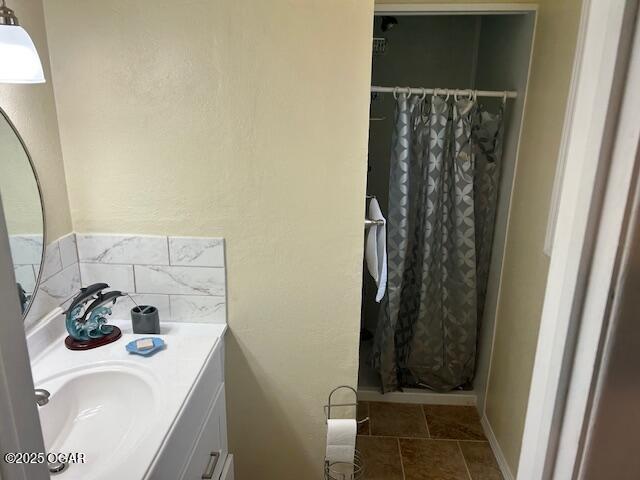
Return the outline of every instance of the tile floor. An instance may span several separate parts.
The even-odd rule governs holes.
[[[457,406],[404,404],[373,402],[358,402],[358,419],[369,417],[371,421],[359,426],[357,445],[365,464],[364,480],[502,480],[502,476],[491,449],[484,435],[475,407]]]

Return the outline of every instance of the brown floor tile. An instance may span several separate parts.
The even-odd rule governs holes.
[[[428,438],[429,434],[425,420],[424,414],[420,405],[377,402],[369,402],[370,428],[370,435],[386,436],[405,437]]]
[[[397,438],[384,437],[358,436],[356,444],[364,463],[364,473],[363,480],[403,480],[402,468]]]
[[[358,401],[357,408],[357,421],[359,422],[365,419],[369,416],[369,402]],[[358,423],[357,435],[370,435],[370,422]]]
[[[428,428],[432,438],[444,439],[467,440],[486,440],[476,408],[471,406],[426,405],[422,405],[427,419]]]
[[[399,439],[400,444],[405,480],[468,480],[468,475],[463,456],[456,441],[452,441],[421,439]]]
[[[472,479],[473,480],[504,480],[490,446],[487,442],[470,442],[460,441],[459,443],[465,460]]]

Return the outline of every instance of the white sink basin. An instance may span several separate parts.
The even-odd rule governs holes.
[[[204,367],[227,326],[213,324],[163,323],[161,337],[168,346],[150,357],[129,354],[125,348],[126,343],[144,337],[131,333],[131,321],[111,321],[124,332],[120,340],[102,347],[80,352],[68,350],[63,343],[66,333],[61,317],[53,317],[50,321],[31,334],[28,340],[33,345],[47,345],[37,353],[32,352],[32,370],[35,388],[43,388],[51,393],[50,401],[39,409],[46,450],[52,453],[85,453],[86,464],[71,464],[64,472],[51,477],[56,480],[149,480],[167,439]]]
[[[90,469],[92,478],[112,478],[110,474],[114,459],[125,463],[128,456],[134,456],[138,446],[148,433],[160,409],[159,382],[151,372],[139,365],[122,362],[104,362],[97,365],[64,371],[38,381],[35,387],[47,389],[51,395],[48,404],[38,408],[47,452],[57,453],[84,453],[86,464],[70,464],[67,470],[59,475],[62,480],[85,479]]]

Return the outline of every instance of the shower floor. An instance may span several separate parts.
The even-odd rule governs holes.
[[[431,405],[379,402],[358,402],[358,418],[362,419],[368,416],[370,421],[359,426],[357,444],[365,466],[364,480],[503,480],[502,476],[492,451],[484,435],[476,409],[470,406]]]
[[[401,392],[392,392],[382,395],[380,379],[378,373],[368,365],[367,361],[370,355],[374,341],[360,341],[359,360],[358,393],[358,399],[369,401],[408,403],[431,404],[464,405],[476,405],[477,399],[476,393],[472,390],[461,391],[454,391],[446,393],[439,393],[427,389],[413,388],[406,388]]]

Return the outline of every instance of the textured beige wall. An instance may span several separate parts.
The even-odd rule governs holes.
[[[69,233],[72,229],[58,129],[54,97],[49,63],[47,42],[42,4],[42,0],[23,0],[11,5],[23,26],[33,39],[41,59],[48,82],[44,84],[32,85],[14,85],[0,84],[0,107],[5,111],[20,133],[29,150],[42,184],[45,205],[48,211],[47,220],[47,234],[50,241]]]
[[[535,43],[535,50],[518,165],[503,269],[502,288],[499,301],[496,334],[487,396],[486,413],[514,474],[517,469],[540,319],[548,270],[548,260],[543,251],[550,202],[571,76],[582,0],[548,0],[541,3]]]
[[[43,235],[43,220],[39,193],[33,171],[23,147],[11,126],[4,119],[0,117],[0,194],[2,198],[2,205],[9,235],[26,234],[32,234]]]
[[[46,0],[45,5],[60,126],[74,226],[77,231],[225,236],[227,247],[230,334],[227,348],[228,404],[231,450],[236,454],[238,479],[321,479],[325,432],[323,406],[331,386],[356,383],[361,280],[373,0],[250,1],[242,0],[173,2],[168,0],[110,1]]]
[[[169,8],[170,2],[76,2],[47,0],[47,15],[71,204],[76,230],[222,235],[228,239],[231,338],[228,349],[230,434],[239,462],[239,478],[318,478],[323,434],[321,407],[329,385],[355,381],[365,167],[371,1],[335,0],[296,2],[190,2],[182,9]],[[548,261],[541,251],[576,38],[580,0],[542,0],[518,176],[509,233],[487,409],[488,417],[514,471],[517,463]]]
[[[486,413],[502,449],[512,470],[516,472],[520,449],[539,324],[548,270],[548,259],[543,252],[549,206],[568,94],[582,0],[539,0],[539,13],[532,68],[515,189],[508,232],[501,291],[498,308],[497,327],[487,400]],[[377,3],[443,3],[405,0],[382,0]],[[530,3],[525,1],[494,1],[494,3]],[[480,1],[457,1],[451,3],[485,3]]]

